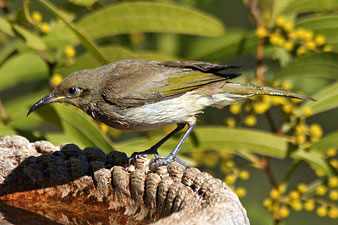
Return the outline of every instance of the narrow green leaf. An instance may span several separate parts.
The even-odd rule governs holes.
[[[70,3],[77,5],[84,6],[88,7],[93,5],[93,4],[97,2],[97,0],[69,0]]]
[[[249,54],[255,51],[258,42],[256,35],[251,34],[244,30],[231,30],[224,36],[216,38],[201,38],[193,43],[190,48],[190,52],[187,53],[186,58],[197,60],[208,61],[217,61],[229,59],[241,55]]]
[[[86,69],[91,69],[102,65],[101,64],[93,55],[87,52],[77,57],[76,56],[75,63],[72,65],[67,67],[59,68],[55,71],[61,74],[68,75],[76,71]],[[100,51],[104,52],[107,56],[109,56],[108,60],[111,62],[126,59],[131,59],[135,58],[135,57],[132,52],[125,48],[119,47],[103,47],[105,48],[100,48]]]
[[[313,144],[310,150],[310,151],[314,151],[321,152],[326,150],[329,148],[338,148],[338,132],[336,131],[337,132],[333,132],[325,136],[317,142]]]
[[[8,89],[20,83],[26,83],[35,80],[48,79],[48,68],[46,64],[36,53],[28,52],[12,57],[3,64],[0,68],[0,90]]]
[[[303,107],[309,107],[313,110],[313,114],[321,113],[322,112],[333,109],[338,107],[338,81],[336,81],[312,96],[314,98],[318,101],[315,102],[311,101],[304,102]]]
[[[17,49],[22,43],[15,39],[11,41],[10,41],[4,46],[3,46],[1,51],[0,52],[0,66],[16,49],[17,51]]]
[[[275,78],[278,79],[283,79],[291,77],[319,77],[333,79],[335,80],[338,79],[338,54],[331,52],[322,52],[324,53],[313,54],[307,55],[303,57],[296,58],[289,64],[280,71]]]
[[[217,19],[195,9],[191,9],[171,3],[147,2],[122,2],[124,3],[113,4],[88,15],[77,24],[84,30],[94,38],[128,33],[143,32],[156,32],[175,33],[196,35],[214,37],[219,36],[224,34],[224,28],[221,22]]]
[[[220,127],[201,127],[194,130],[200,144],[197,149],[213,149],[229,151],[242,156],[244,152],[246,152],[265,155],[276,158],[286,158],[288,155],[292,145],[286,138],[280,137],[266,132],[249,129],[232,129]],[[133,152],[147,149],[157,141],[153,140],[139,138],[135,140],[115,144],[116,149],[120,151]],[[321,155],[314,153],[306,153],[302,151],[295,151],[290,157],[298,159],[302,159],[306,161],[310,164],[320,168],[328,173],[332,172]],[[168,152],[174,149],[178,142],[176,139],[169,139],[160,149],[160,151],[164,150]],[[181,149],[185,152],[195,151],[196,149],[190,139],[188,139]]]
[[[338,9],[338,1],[334,0],[319,0],[321,1],[315,0],[290,0],[292,1],[287,1],[288,4],[283,4],[283,7],[280,7],[278,11],[274,13],[277,15],[289,15],[294,13],[298,14],[299,13],[312,12],[329,11],[333,11]]]
[[[11,36],[14,36],[14,32],[13,32],[11,24],[4,18],[0,17],[0,31],[1,31]]]
[[[63,15],[62,11],[52,4],[46,0],[39,0],[39,2],[43,5],[49,10],[57,17],[64,22],[67,26],[78,38],[81,42],[88,50],[90,52],[103,64],[107,64],[109,62],[106,56],[101,52],[100,51],[95,43],[83,30],[79,28],[70,21],[67,17]]]
[[[15,130],[7,126],[1,125],[0,126],[0,138],[4,137],[5,136],[12,135],[16,135],[17,133]]]
[[[66,136],[70,137],[69,140],[80,147],[83,148],[91,146],[95,146],[101,148],[104,152],[109,152],[113,150],[112,144],[108,137],[101,131],[95,121],[81,111],[71,106],[59,104],[54,104],[43,107],[37,111],[43,120],[52,124],[59,128],[63,131]],[[56,144],[62,144],[54,142],[57,140],[49,140]],[[48,137],[53,137],[52,135]]]
[[[325,36],[327,43],[328,44],[332,46],[336,49],[338,49],[338,16],[336,15],[331,15],[327,16],[313,16],[303,19],[296,24],[296,28],[301,28],[308,29],[312,30],[315,34],[321,34]]]
[[[20,35],[22,35],[26,42],[28,46],[36,50],[40,50],[41,51],[46,50],[46,47],[43,41],[38,36],[23,28],[18,25],[14,24],[13,27]]]

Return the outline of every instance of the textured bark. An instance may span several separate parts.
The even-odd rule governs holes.
[[[25,138],[18,136],[8,136],[0,139],[0,224],[147,224],[242,224],[250,224],[245,211],[237,197],[226,184],[206,173],[202,172],[195,168],[186,168],[177,162],[173,162],[154,171],[149,170],[152,160],[141,158],[129,165],[127,155],[117,151],[106,154],[100,149],[93,147],[89,147],[82,150],[74,144],[67,144],[56,147],[46,141],[31,143]]]

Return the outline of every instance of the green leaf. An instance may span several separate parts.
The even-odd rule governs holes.
[[[244,30],[231,30],[224,36],[216,38],[202,38],[194,42],[190,48],[190,52],[188,52],[186,58],[197,60],[206,61],[219,61],[229,59],[241,55],[249,54],[255,51],[258,41],[257,36]]]
[[[11,24],[4,18],[2,17],[0,17],[0,31],[1,31],[11,36],[14,36],[14,32],[13,32]]]
[[[0,90],[8,89],[20,83],[27,83],[33,80],[40,80],[48,78],[48,68],[46,64],[36,53],[28,52],[12,57],[5,62],[0,68]]]
[[[310,147],[310,151],[313,151],[322,152],[330,148],[338,148],[338,132],[336,131],[324,136],[324,137],[317,142],[313,144],[311,148]]]
[[[129,49],[115,46],[116,47],[104,47],[99,49],[109,57],[109,61],[113,62],[116,61],[128,59],[137,59],[160,60],[173,60],[177,59],[171,56],[168,56],[153,52],[131,52]],[[67,67],[62,67],[57,69],[56,72],[61,74],[68,75],[76,71],[87,69],[95,68],[101,65],[97,59],[87,52],[75,58],[75,63]]]
[[[56,69],[56,72],[67,75],[71,74],[71,73],[79,70],[97,68],[95,67],[101,66],[101,63],[92,55],[87,52],[75,58],[75,63],[70,66]],[[125,48],[119,47],[103,47],[105,48],[100,48],[100,51],[104,52],[108,57],[109,55],[109,61],[112,61],[110,62],[126,59],[131,59],[135,58],[135,57],[132,52]]]
[[[302,107],[309,107],[313,110],[313,114],[321,113],[322,112],[333,109],[338,107],[338,81],[335,82],[329,85],[312,96],[314,98],[317,100],[316,102],[310,101],[304,103]]]
[[[338,54],[331,52],[322,52],[324,53],[312,54],[301,57],[296,58],[289,64],[280,71],[275,78],[279,79],[283,79],[291,77],[316,77],[327,78],[336,80],[338,77]]]
[[[200,11],[183,7],[175,4],[154,2],[123,2],[125,3],[113,4],[88,15],[78,23],[79,27],[85,30],[91,37],[96,38],[121,34],[140,32],[158,32],[173,33],[197,35],[214,37],[219,36],[224,34],[224,28],[221,22],[217,19]]]
[[[41,109],[37,110],[37,112],[44,121],[52,124],[61,129],[71,142],[77,145],[81,148],[92,146],[100,148],[105,152],[109,152],[113,150],[112,144],[108,137],[101,131],[95,121],[81,111],[71,106],[59,104],[55,104],[42,107]],[[52,139],[53,135],[47,136],[48,140],[57,146],[65,141],[61,139],[57,135],[58,139]],[[62,141],[61,143],[57,141]]]
[[[243,155],[243,152],[255,153],[281,159],[287,157],[292,147],[291,143],[285,138],[274,135],[266,132],[250,129],[232,129],[220,127],[201,127],[194,130],[200,144],[197,149],[219,149],[232,152],[236,154]],[[147,149],[157,141],[141,138],[134,140],[115,144],[115,148],[120,151],[124,151],[130,153]],[[332,173],[322,156],[315,153],[299,151],[296,151],[291,153],[290,157],[298,159],[302,159],[315,166],[320,168],[328,173]],[[160,151],[164,150],[169,152],[174,149],[178,142],[178,140],[171,138],[160,148]],[[188,139],[184,144],[182,148],[182,152],[197,151],[190,139]]]
[[[39,2],[43,5],[49,10],[57,17],[64,22],[67,26],[77,37],[81,42],[88,50],[90,52],[103,64],[107,64],[109,62],[106,56],[101,52],[100,51],[94,41],[82,30],[75,25],[69,20],[67,16],[65,16],[63,12],[55,6],[46,0],[39,0]],[[65,31],[64,35],[67,35]]]
[[[295,13],[297,14],[302,13],[311,12],[330,11],[334,11],[338,9],[338,1],[334,0],[319,0],[321,1],[315,0],[288,0],[287,2],[280,7],[274,11],[276,16],[283,15],[289,15]]]
[[[7,126],[3,125],[0,124],[0,138],[1,138],[5,136],[12,135],[16,135],[17,133],[15,130]]]
[[[338,16],[336,15],[331,15],[327,16],[313,16],[303,19],[296,24],[296,28],[301,28],[308,29],[312,30],[315,34],[320,34],[325,35],[326,40],[327,44],[331,45],[336,49],[338,49]]]
[[[0,65],[19,47],[22,43],[18,40],[14,39],[14,40],[7,42],[5,46],[3,46],[1,51],[0,52]]]
[[[14,24],[13,27],[20,35],[22,35],[26,42],[28,46],[36,50],[42,51],[46,50],[46,46],[42,40],[41,41],[40,37],[34,34],[18,25]]]
[[[77,5],[84,6],[88,7],[93,5],[93,4],[97,2],[97,0],[69,0],[70,3]]]

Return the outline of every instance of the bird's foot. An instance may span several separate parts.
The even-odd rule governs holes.
[[[185,167],[187,167],[187,165],[183,160],[179,159],[176,155],[172,154],[166,157],[163,157],[157,154],[156,156],[156,160],[152,163],[150,168],[152,171],[155,170],[161,166],[165,165],[169,163],[174,160],[178,161],[181,164]]]
[[[155,155],[156,158],[161,156],[158,154],[157,149],[151,148],[144,151],[140,152],[135,152],[130,156],[129,160],[129,164],[131,164],[131,162],[140,158],[149,156],[150,155]]]

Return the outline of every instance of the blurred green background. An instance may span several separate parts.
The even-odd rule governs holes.
[[[302,102],[274,97],[258,97],[241,104],[221,109],[209,108],[200,116],[197,128],[182,149],[181,156],[184,160],[225,181],[241,198],[252,224],[336,224],[338,216],[338,180],[337,176],[338,160],[337,152],[338,144],[338,52],[338,0],[245,0],[241,1],[221,0],[114,1],[102,0],[71,0],[45,1],[0,0],[0,137],[13,134],[20,134],[32,141],[46,139],[56,145],[66,142],[71,142],[81,147],[96,146],[108,152],[114,149],[129,154],[146,149],[175,127],[171,125],[160,130],[140,133],[122,132],[98,123],[73,107],[57,104],[41,108],[27,118],[27,111],[35,102],[45,95],[65,77],[74,71],[91,68],[124,59],[175,60],[196,60],[238,65],[242,66],[242,75],[233,82],[247,82],[281,87],[306,94],[318,100],[317,102]],[[168,141],[159,151],[164,155],[168,154],[178,142],[179,136]]]

